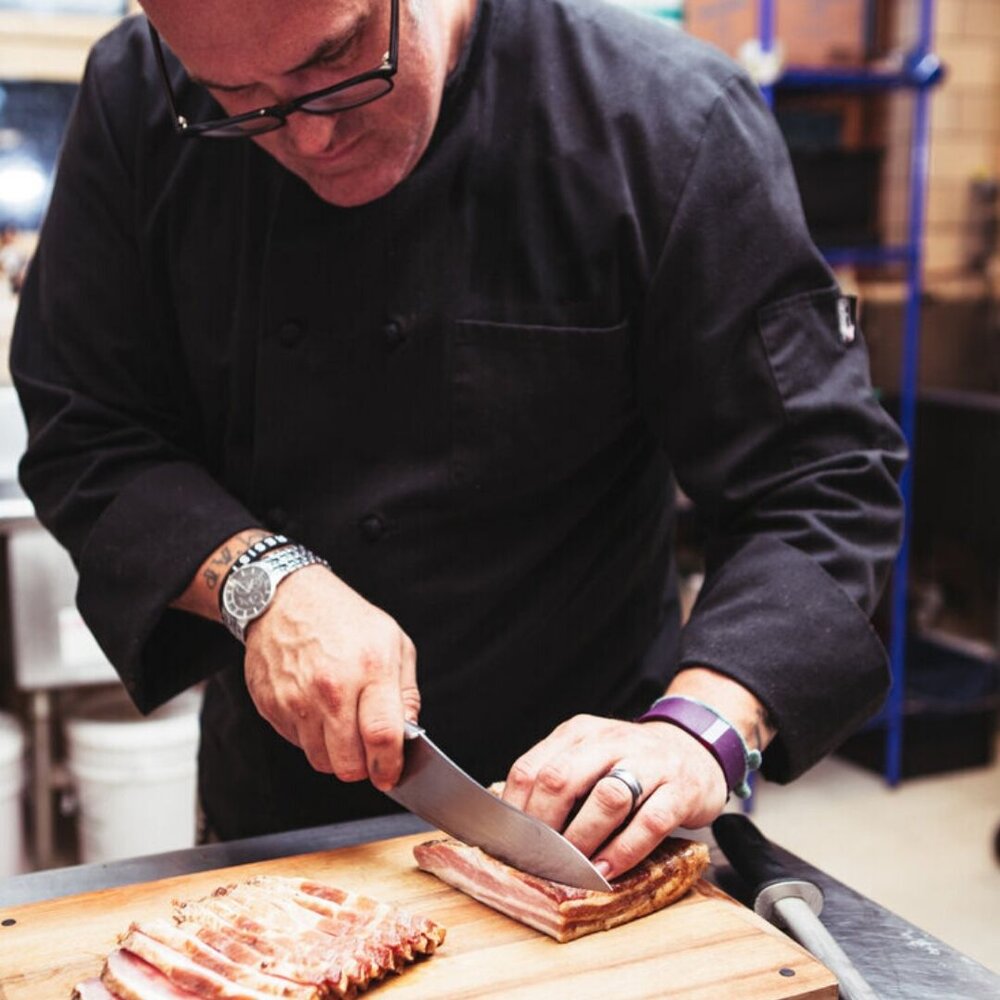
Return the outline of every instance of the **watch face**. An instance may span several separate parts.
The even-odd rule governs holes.
[[[233,571],[226,583],[223,593],[223,604],[227,612],[239,621],[250,621],[259,615],[267,608],[273,592],[270,574],[259,565],[252,564]]]

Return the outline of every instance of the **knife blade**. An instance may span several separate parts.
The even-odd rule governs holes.
[[[521,871],[571,886],[605,892],[611,891],[611,885],[579,850],[553,828],[493,795],[457,765],[433,743],[422,728],[407,721],[404,744],[404,765],[400,780],[386,794],[404,807],[451,836],[476,847]]]

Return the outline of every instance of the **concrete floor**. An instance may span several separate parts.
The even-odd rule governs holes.
[[[993,766],[905,780],[896,788],[889,788],[880,776],[837,757],[826,759],[789,787],[758,782],[752,818],[765,835],[826,872],[1000,974],[1000,864],[994,855],[994,838],[1000,822],[1000,740]]]

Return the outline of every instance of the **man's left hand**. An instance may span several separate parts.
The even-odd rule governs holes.
[[[561,831],[610,880],[629,870],[651,853],[661,841],[679,826],[695,828],[707,825],[722,812],[728,796],[723,771],[714,756],[687,732],[667,722],[634,723],[580,714],[563,723],[516,761],[507,776],[503,799]],[[615,767],[624,768],[638,780],[643,791],[630,817],[634,799],[626,784],[607,775]]]

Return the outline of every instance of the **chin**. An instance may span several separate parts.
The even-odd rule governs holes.
[[[347,208],[361,205],[375,200],[387,194],[408,176],[409,170],[388,170],[384,168],[375,170],[363,169],[355,170],[337,175],[326,175],[309,171],[296,172],[320,199],[335,206]]]

